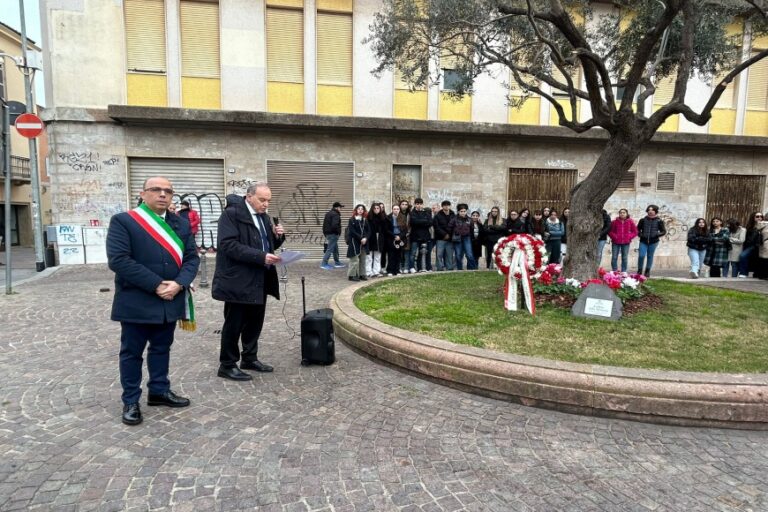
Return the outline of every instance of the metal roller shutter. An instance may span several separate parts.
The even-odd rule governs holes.
[[[216,78],[220,77],[219,20],[219,6],[217,2],[184,1],[180,3],[180,11],[182,50],[182,76]]]
[[[148,177],[163,176],[170,180],[175,191],[174,201],[178,203],[182,200],[189,200],[192,208],[200,213],[201,223],[200,230],[196,236],[196,244],[203,249],[216,249],[217,223],[225,202],[225,177],[223,160],[187,159],[129,158],[130,206],[135,206],[144,182]]]
[[[267,81],[303,83],[303,10],[295,10],[268,8],[266,13],[267,37]]]
[[[322,225],[325,213],[331,208],[333,202],[338,201],[346,206],[342,211],[342,234],[348,218],[354,206],[354,162],[302,162],[267,160],[268,182],[272,191],[272,199],[269,211],[273,217],[278,217],[286,232],[286,242],[283,247],[287,249],[304,251],[311,258],[321,259],[323,252],[324,237],[322,233]],[[339,242],[339,250],[342,258],[346,257],[346,246],[342,237]]]
[[[146,72],[165,73],[166,68],[165,6],[163,0],[126,0],[124,5],[127,53],[127,68],[129,72]]]

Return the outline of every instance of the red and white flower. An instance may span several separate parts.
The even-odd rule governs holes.
[[[520,250],[524,251],[526,255],[527,269],[532,273],[534,278],[538,278],[546,268],[547,264],[548,256],[544,242],[531,235],[525,234],[515,234],[505,238],[501,238],[494,247],[494,257],[499,273],[503,275],[508,275],[515,250]]]

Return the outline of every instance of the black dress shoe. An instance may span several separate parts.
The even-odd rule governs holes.
[[[360,276],[359,279],[361,281],[367,281],[368,279],[368,277],[364,276]]]
[[[360,278],[358,277],[349,276],[348,279],[350,281],[360,281]]]
[[[237,367],[227,368],[219,366],[217,376],[231,380],[239,381],[243,381],[252,380],[252,376],[248,374],[243,372]]]
[[[143,419],[139,404],[140,403],[134,403],[130,404],[124,405],[122,416],[122,422],[127,425],[137,425],[142,423]]]
[[[253,361],[243,361],[240,366],[240,369],[245,370],[254,370],[258,372],[273,372],[273,367],[269,365],[263,363],[257,360]]]
[[[165,393],[161,394],[148,394],[148,405],[152,406],[185,407],[190,405],[190,400],[186,398],[176,395],[173,391],[169,390]]]

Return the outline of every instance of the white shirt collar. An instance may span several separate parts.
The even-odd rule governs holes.
[[[245,201],[246,206],[252,216],[255,215],[257,215],[257,213],[247,201]]]

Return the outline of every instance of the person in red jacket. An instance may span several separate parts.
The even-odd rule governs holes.
[[[621,272],[627,272],[630,242],[638,235],[636,224],[629,216],[628,210],[621,208],[618,217],[612,221],[608,235],[612,241],[612,249],[611,266],[613,271],[618,270],[618,258],[620,252],[622,257],[621,268]]]
[[[190,207],[190,203],[187,199],[180,202],[180,208],[178,214],[183,217],[187,219],[190,225],[191,231],[194,236],[198,233],[200,225],[200,218],[199,213]]]

